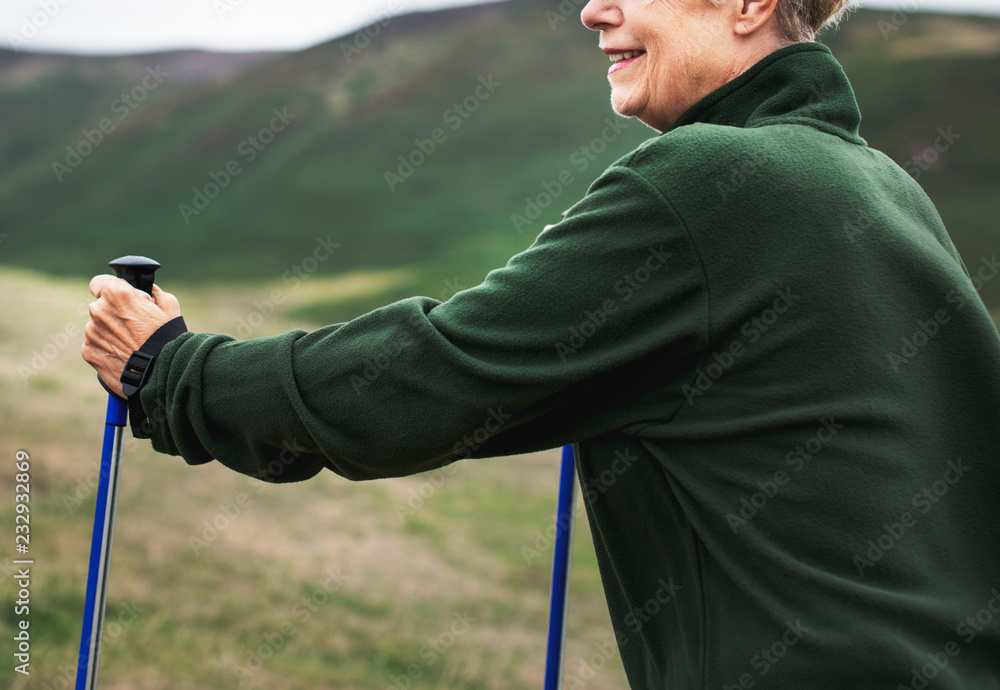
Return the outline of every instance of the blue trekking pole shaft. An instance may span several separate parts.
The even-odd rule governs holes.
[[[103,446],[91,547],[79,659],[77,669],[76,690],[95,690],[99,665],[111,554],[122,462],[124,429],[127,422],[128,410],[127,401],[109,394],[106,415]],[[154,273],[160,264],[143,257],[128,256],[110,263],[119,278],[127,280],[130,285],[151,294]]]
[[[544,690],[559,690],[562,686],[569,590],[570,565],[574,530],[575,500],[575,474],[574,449],[572,445],[565,445],[562,450],[562,458],[559,485],[552,581],[545,678]]]
[[[122,444],[125,424],[127,420],[127,403],[109,394],[103,447],[91,548],[79,660],[77,672],[76,690],[91,690],[95,689],[99,661],[115,515],[122,457]]]

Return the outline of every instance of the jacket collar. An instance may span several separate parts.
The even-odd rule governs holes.
[[[861,116],[853,90],[843,70],[826,45],[815,43],[796,43],[771,53],[741,75],[710,94],[690,108],[669,131],[692,123],[704,123],[746,128],[785,123],[806,124],[856,144],[867,145],[859,135]]]

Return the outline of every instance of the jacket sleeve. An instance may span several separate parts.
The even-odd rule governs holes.
[[[706,343],[708,301],[700,261],[682,222],[658,190],[632,169],[615,165],[603,174],[564,219],[478,285],[441,303],[428,298],[404,299],[342,324],[245,341],[214,334],[185,333],[165,347],[141,396],[153,426],[153,448],[196,464],[215,459],[234,470],[269,481],[295,481],[311,477],[325,467],[354,480],[414,474],[461,459],[529,452],[584,439],[638,422],[655,407],[659,418],[683,401],[676,379],[691,371]]]

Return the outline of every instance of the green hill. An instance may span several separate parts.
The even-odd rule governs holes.
[[[578,198],[604,167],[654,133],[637,122],[617,120],[609,108],[605,57],[596,49],[597,35],[582,28],[573,3],[518,1],[392,18],[384,24],[298,53],[241,55],[182,53],[119,57],[87,57],[0,53],[0,91],[5,125],[0,151],[0,263],[84,278],[102,269],[108,259],[128,252],[151,255],[166,265],[161,280],[259,282],[313,271],[326,276],[373,270],[397,270],[402,277],[380,292],[312,309],[310,318],[342,319],[391,299],[419,292],[437,297],[473,284],[531,242],[538,231]],[[908,15],[904,24],[888,13],[858,12],[837,32],[824,36],[853,80],[865,118],[862,135],[912,171],[935,201],[969,266],[996,252],[1000,143],[994,128],[1000,117],[1000,21],[931,15]],[[942,130],[960,135],[948,150],[925,155]],[[319,239],[338,246],[328,261],[312,261]],[[1000,305],[1000,284],[986,284],[982,294],[993,309]],[[516,227],[511,215],[534,216],[526,227]],[[529,206],[541,194],[542,210]]]

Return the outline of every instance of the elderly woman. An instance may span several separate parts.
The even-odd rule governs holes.
[[[617,641],[632,687],[676,690],[750,688],[986,688],[1000,688],[1000,523],[993,514],[1000,473],[1000,338],[930,200],[907,174],[858,135],[860,116],[849,82],[827,48],[812,41],[816,31],[844,9],[845,0],[591,0],[581,15],[613,62],[609,72],[614,110],[663,132],[608,168],[564,218],[482,283],[442,303],[426,298],[405,299],[342,324],[243,342],[222,335],[185,333],[176,299],[158,290],[152,300],[113,277],[97,276],[83,356],[118,393],[125,360],[140,347],[159,354],[131,398],[157,450],[196,464],[215,461],[271,483],[304,480],[326,468],[354,480],[412,474],[466,458],[524,453],[576,442],[578,468]]]

